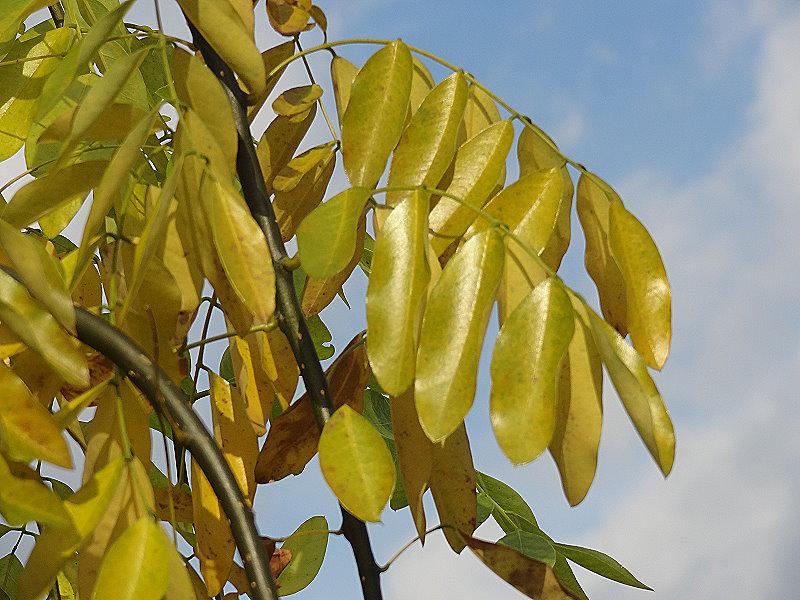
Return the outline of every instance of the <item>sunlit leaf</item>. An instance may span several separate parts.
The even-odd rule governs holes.
[[[348,60],[336,54],[332,59],[330,67],[332,83],[338,118],[341,123],[349,100],[353,82],[359,70],[358,67]]]
[[[632,575],[625,567],[609,556],[599,551],[581,547],[563,544],[556,544],[556,550],[570,560],[587,569],[607,578],[629,586],[653,591]]]
[[[346,267],[356,249],[357,225],[370,194],[369,190],[362,188],[350,188],[340,193],[321,205],[307,216],[297,230],[298,246],[301,263],[310,276],[323,278],[334,275]]]
[[[622,335],[626,335],[628,328],[627,303],[625,281],[618,265],[613,257],[609,243],[609,211],[612,201],[620,201],[616,193],[596,176],[583,173],[579,180],[577,190],[577,210],[586,241],[585,261],[586,269],[594,281],[598,291],[603,315],[610,324]]]
[[[432,75],[423,62],[419,60],[416,56],[412,56],[413,66],[409,104],[411,115],[417,110],[431,90],[435,87],[436,83]]]
[[[370,363],[377,379],[386,392],[398,396],[411,385],[414,379],[419,329],[425,304],[430,273],[427,260],[428,197],[418,191],[393,209],[377,235],[367,292],[366,311]]]
[[[37,300],[68,330],[74,331],[75,323],[75,312],[64,282],[64,278],[59,263],[50,256],[41,240],[29,235],[24,235],[4,221],[0,219],[0,246],[32,296]]]
[[[297,120],[302,120],[314,104],[321,98],[323,91],[321,87],[315,84],[303,86],[288,89],[281,94],[273,101],[272,106],[273,111],[278,115],[293,118]]]
[[[653,381],[642,358],[617,332],[586,306],[584,310],[589,314],[584,318],[590,322],[594,339],[600,355],[617,392],[627,412],[643,441],[663,473],[667,475],[671,470],[674,461],[675,441],[673,426],[660,394]]]
[[[398,40],[381,49],[368,59],[354,79],[346,109],[342,118],[342,150],[345,170],[352,185],[358,187],[371,187],[375,185],[383,172],[390,153],[400,138],[405,119],[411,86],[412,66],[411,54],[405,44]]]
[[[257,95],[263,92],[266,85],[266,74],[263,60],[253,38],[253,32],[248,30],[233,5],[229,1],[207,0],[177,0],[185,15],[226,63],[241,77],[250,92]]]
[[[36,352],[67,382],[74,385],[88,385],[89,375],[85,357],[79,348],[76,340],[68,335],[48,312],[44,311],[31,297],[22,285],[5,272],[0,271],[0,322],[5,324],[30,348]]]
[[[646,229],[636,217],[624,208],[621,202],[611,202],[609,217],[609,241],[613,255],[622,273],[625,284],[627,304],[627,323],[632,343],[651,368],[659,369],[663,367],[669,352],[671,333],[671,290],[659,251]]]
[[[257,94],[253,93],[249,99],[248,118],[252,121],[263,105],[269,95],[277,84],[280,78],[285,71],[285,67],[277,71],[273,72],[282,62],[293,55],[295,48],[294,40],[290,40],[279,44],[261,53],[265,71],[268,76],[272,73],[272,77],[268,79],[264,90]]]
[[[474,399],[478,362],[487,325],[503,266],[504,242],[498,229],[491,229],[471,237],[448,263],[431,294],[424,315],[420,337],[415,388],[415,401],[422,426],[431,441],[441,441],[457,428],[468,412]]]
[[[212,237],[220,261],[238,297],[253,315],[255,322],[263,325],[272,317],[275,307],[275,277],[269,252],[264,236],[241,196],[229,187],[216,180],[213,184],[213,193],[210,202],[208,219],[211,225]]]
[[[60,207],[75,201],[82,202],[90,190],[98,184],[108,164],[104,161],[90,161],[69,166],[50,176],[31,181],[17,191],[2,213],[2,218],[15,227],[21,228],[27,226]]]
[[[37,99],[48,76],[58,65],[59,59],[51,57],[65,51],[73,35],[70,30],[62,28],[39,35],[32,31],[17,41],[5,59],[9,61],[24,60],[18,64],[10,64],[0,67],[0,161],[9,158],[21,148],[26,138],[34,116]],[[7,14],[7,9],[4,5],[0,19]],[[0,36],[4,32],[0,26]]]
[[[167,591],[169,574],[171,549],[168,541],[159,525],[147,515],[128,528],[110,547],[102,562],[92,600],[160,600]]]
[[[280,116],[276,117],[270,124],[259,141],[257,148],[257,153],[267,187],[272,191],[274,179],[288,164],[308,131],[316,113],[316,105],[312,105],[305,117],[299,121]]]
[[[322,516],[316,516],[308,519],[293,533],[288,537],[280,549],[288,550],[291,554],[289,563],[276,580],[279,587],[281,596],[286,596],[297,592],[307,587],[314,579],[319,571],[326,553],[329,533],[327,520]]]
[[[437,254],[442,254],[447,247],[464,233],[472,222],[478,217],[477,212],[487,200],[490,193],[496,187],[514,136],[514,130],[510,121],[501,121],[481,131],[459,148],[455,158],[455,163],[452,180],[446,191],[454,197],[442,196],[431,212],[430,225],[433,235],[431,243]]]
[[[16,526],[20,526],[32,521],[36,521],[47,526],[58,527],[67,527],[70,523],[70,517],[64,508],[61,500],[53,491],[36,478],[18,477],[11,471],[4,457],[0,454],[0,512],[7,523]]]
[[[228,521],[208,480],[194,460],[192,460],[191,475],[194,524],[196,536],[195,553],[200,562],[200,569],[210,596],[214,596],[220,592],[227,581],[233,560],[235,545]]]
[[[430,475],[430,486],[441,524],[449,525],[442,531],[452,549],[459,554],[464,548],[463,533],[471,534],[477,526],[476,476],[469,441],[465,427],[462,423],[455,431],[446,438],[443,444],[433,444],[432,467]]]
[[[334,413],[326,424],[319,441],[320,467],[327,482],[343,506],[355,516],[365,521],[377,522],[392,492],[395,479],[395,470],[391,455],[381,436],[365,418],[348,406],[343,406]]]
[[[277,32],[283,35],[289,36],[297,34],[307,30],[313,27],[313,23],[308,23],[311,16],[312,5],[311,0],[268,0],[266,6],[270,24]]]
[[[557,407],[555,431],[549,447],[560,473],[563,490],[569,503],[574,506],[583,500],[594,478],[602,423],[602,365],[589,323],[585,322],[581,313],[576,311],[574,333],[567,352],[562,361],[557,386]]]
[[[436,186],[449,166],[456,151],[457,136],[467,99],[467,84],[463,73],[457,72],[443,80],[428,94],[412,117],[400,140],[391,163],[388,180],[388,187]],[[410,190],[387,193],[387,204],[396,205],[411,194]]]
[[[258,453],[258,445],[256,436],[247,417],[245,405],[239,392],[218,375],[210,374],[211,412],[215,437],[245,497],[252,503],[255,493],[255,479],[254,470]]]
[[[492,355],[491,372],[492,386],[490,400],[490,412],[493,429],[501,449],[514,464],[530,462],[545,450],[551,441],[556,422],[556,387],[560,363],[573,334],[574,320],[570,299],[560,283],[551,278],[536,286],[516,308],[502,326]]]

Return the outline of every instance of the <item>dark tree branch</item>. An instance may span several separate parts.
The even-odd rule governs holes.
[[[256,600],[277,600],[278,596],[269,566],[269,556],[256,528],[252,512],[230,468],[215,441],[191,406],[190,400],[168,377],[129,337],[102,318],[82,308],[76,307],[76,326],[78,339],[107,357],[146,395],[157,411],[167,417],[177,440],[187,448],[209,481],[230,523],[232,533],[247,573],[250,597]]]
[[[56,2],[48,7],[52,18],[54,23],[57,28],[63,27],[65,18],[65,12],[63,7],[60,2]]]
[[[321,431],[334,409],[326,378],[295,292],[292,273],[286,266],[287,254],[266,187],[247,118],[246,107],[247,98],[239,86],[232,70],[187,19],[195,45],[201,52],[208,66],[221,82],[229,97],[238,135],[237,172],[245,199],[254,218],[265,236],[275,271],[276,287],[276,318],[280,329],[286,335],[297,362],[312,404],[317,423]],[[342,530],[354,553],[365,600],[382,600],[380,570],[375,560],[365,522],[358,519],[341,507],[343,521]]]

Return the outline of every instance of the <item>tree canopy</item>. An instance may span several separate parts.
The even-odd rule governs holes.
[[[155,1],[155,24],[136,24],[125,19],[135,0],[0,0],[0,161],[22,152],[28,169],[3,186],[0,213],[0,510],[0,536],[18,536],[13,550],[0,561],[0,599],[183,599],[246,595],[259,600],[299,592],[317,576],[331,534],[350,541],[365,600],[381,598],[380,566],[373,555],[366,522],[379,522],[385,509],[407,511],[419,541],[439,530],[457,554],[468,548],[491,570],[529,597],[550,600],[587,598],[570,567],[574,563],[620,583],[648,589],[620,564],[601,552],[556,541],[540,528],[530,506],[509,485],[475,469],[465,419],[474,404],[480,355],[494,310],[501,328],[491,347],[489,417],[499,447],[512,464],[526,464],[548,452],[557,465],[565,497],[572,506],[582,502],[594,480],[601,429],[604,368],[645,447],[665,476],[672,469],[675,447],[673,426],[650,372],[664,367],[671,338],[671,293],[664,266],[650,234],[606,181],[564,153],[542,129],[459,66],[400,40],[328,40],[326,14],[309,0],[267,0],[266,9],[247,0],[177,0],[193,33],[190,41],[167,35]],[[256,532],[252,510],[258,487],[302,472],[315,456],[343,516],[340,527],[312,514],[284,541]],[[573,199],[585,240],[585,265],[598,290],[597,309],[557,274],[571,240]],[[336,354],[323,310],[337,299],[366,303],[366,329]],[[287,41],[264,51],[255,43],[255,19],[265,19]],[[359,270],[369,279],[365,298],[345,298],[344,285]],[[49,472],[50,464],[82,473],[75,492]],[[505,534],[492,542],[474,536],[477,527],[491,517]],[[316,119],[326,123],[331,139],[311,146],[306,137]],[[281,75],[302,65],[309,84],[286,88]],[[255,140],[251,124],[269,102],[274,117]],[[306,57],[328,52],[331,73],[313,73]],[[375,47],[361,66],[345,58],[351,45]],[[208,344],[227,345],[220,365],[203,362]],[[36,539],[24,568],[15,552],[24,535]],[[346,173],[347,188],[330,189],[337,168]],[[212,418],[205,424],[193,407],[207,401]],[[427,513],[422,499],[430,489],[438,519]],[[209,327],[215,310],[225,317],[223,331]],[[77,236],[69,232],[76,213],[86,218]],[[428,67],[434,63],[450,72],[438,82]]]

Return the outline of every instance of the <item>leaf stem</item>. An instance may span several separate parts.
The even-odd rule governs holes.
[[[413,546],[416,542],[421,540],[421,536],[416,536],[399,549],[384,565],[380,566],[381,572],[386,572],[390,567],[402,554]],[[440,524],[425,531],[425,536],[439,530],[443,529],[447,526]]]
[[[324,103],[320,97],[317,101],[332,137],[338,147],[341,143]],[[310,81],[312,84],[316,85],[316,82],[306,56],[305,55],[301,57]],[[300,52],[304,51],[300,42],[300,37],[299,34],[295,36],[295,44]]]
[[[227,339],[239,335],[236,331],[225,331],[227,332],[204,338],[181,347],[180,350],[189,350],[204,346],[207,344]],[[267,332],[275,330],[278,326],[276,321],[273,320],[266,324],[254,326],[247,331],[245,335],[258,332]]]

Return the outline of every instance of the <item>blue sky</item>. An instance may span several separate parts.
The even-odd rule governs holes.
[[[512,468],[498,450],[488,424],[488,363],[484,359],[475,405],[468,424],[478,467],[510,483],[527,498],[543,527],[558,540],[607,550],[655,589],[654,593],[631,590],[578,573],[592,600],[652,598],[705,600],[795,596],[800,581],[795,564],[800,551],[800,521],[795,506],[800,498],[797,374],[800,366],[800,279],[797,274],[800,172],[800,6],[779,0],[707,0],[703,2],[435,2],[376,0],[320,1],[330,20],[329,37],[399,37],[459,64],[548,131],[568,154],[608,180],[652,232],[663,253],[674,294],[674,342],[671,359],[656,379],[675,421],[678,443],[674,473],[664,482],[607,386],[598,478],[584,503],[572,510],[563,499],[556,470],[547,455],[526,467]],[[522,597],[465,553],[456,558],[434,534],[426,545],[406,552],[385,575],[386,597],[395,600]],[[313,463],[302,476],[259,489],[256,506],[264,533],[288,535],[307,515],[326,514],[338,525],[334,500]],[[359,595],[353,560],[344,541],[335,537],[319,578],[297,599],[355,598]],[[355,279],[348,288],[354,311],[337,304],[324,314],[339,348],[364,326],[363,310],[356,308],[364,292],[364,279]],[[379,560],[384,560],[414,534],[408,513],[386,510],[384,524],[370,527]],[[582,268],[582,235],[576,228],[563,277],[590,298],[597,297]],[[152,21],[151,3],[139,2],[131,16],[141,22]],[[328,58],[319,55],[311,63],[324,80]],[[173,33],[186,33],[173,11],[166,22]],[[358,62],[369,52],[363,47],[343,54]],[[278,41],[263,29],[259,38],[264,48]],[[286,82],[305,83],[301,71],[286,74]],[[323,142],[326,133],[320,126],[308,144]],[[498,533],[488,524],[478,533],[490,539]],[[0,166],[3,179],[15,172],[12,164]],[[329,196],[346,184],[338,175]],[[310,32],[305,46],[314,45],[318,34]]]

